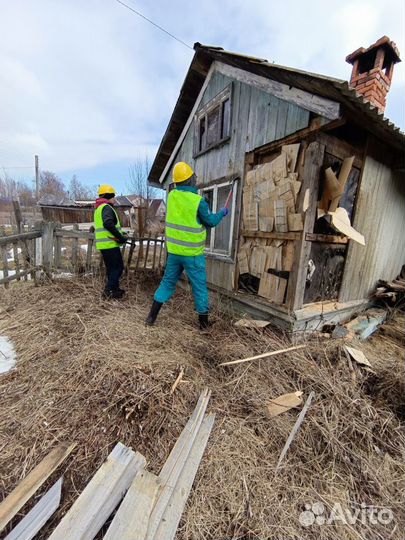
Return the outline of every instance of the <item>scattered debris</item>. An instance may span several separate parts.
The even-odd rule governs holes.
[[[293,427],[280,455],[275,471],[277,472],[290,446],[302,423],[304,419],[308,409],[315,395],[314,391],[311,391],[304,406],[299,415],[296,422]]]
[[[297,407],[302,404],[302,399],[301,397],[303,393],[302,391],[296,391],[296,392],[285,394],[278,397],[270,401],[267,405],[267,409],[270,417],[276,416],[295,407]]]
[[[369,361],[366,357],[364,353],[360,350],[346,346],[344,348],[347,352],[358,364],[367,366],[368,367],[372,367],[371,363]]]
[[[19,511],[23,506],[59,465],[65,460],[76,446],[76,444],[62,443],[52,450],[16,487],[0,504],[0,532],[7,524]]]
[[[328,212],[332,217],[332,225],[340,232],[351,239],[362,245],[365,245],[365,239],[363,235],[354,229],[351,225],[347,210],[339,206],[334,212]]]
[[[172,386],[170,392],[170,394],[173,394],[180,383],[184,375],[184,368],[181,368],[180,372]]]
[[[401,268],[401,273],[397,277],[397,278],[391,281],[379,280],[378,285],[374,297],[385,301],[392,305],[397,304],[403,304],[405,301],[405,265]]]
[[[53,514],[56,511],[60,504],[62,490],[63,478],[62,476],[43,496],[39,501],[18,524],[5,538],[4,540],[30,540],[34,537]]]
[[[16,355],[14,347],[9,338],[4,336],[0,336],[0,374],[6,373],[15,368],[16,360]]]
[[[349,334],[349,330],[345,327],[339,324],[338,323],[332,331],[331,336],[333,339],[337,339],[344,338]]]
[[[375,332],[380,325],[385,321],[387,313],[384,309],[369,309],[363,314],[350,321],[343,326],[351,333],[355,333],[361,340],[367,339],[371,334]]]
[[[299,345],[291,347],[284,349],[282,349],[265,353],[255,356],[237,360],[226,362],[220,363],[219,366],[235,365],[236,364],[247,362],[255,360],[284,353],[304,348],[306,348],[306,345]]]
[[[260,329],[264,328],[270,325],[270,321],[251,319],[241,319],[237,321],[233,324],[237,327],[251,328]]]

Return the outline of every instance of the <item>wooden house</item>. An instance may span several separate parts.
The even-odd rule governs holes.
[[[346,58],[354,66],[350,82],[277,65],[262,59],[228,52],[220,48],[194,44],[195,53],[167,128],[150,171],[149,180],[153,185],[169,189],[174,163],[185,160],[194,168],[201,193],[208,199],[214,212],[224,205],[231,190],[231,214],[215,229],[210,230],[207,239],[207,277],[210,288],[228,297],[239,310],[261,318],[269,318],[278,326],[290,331],[311,330],[346,319],[368,305],[378,279],[391,279],[398,274],[405,259],[405,223],[404,134],[384,117],[385,99],[391,82],[394,64],[400,60],[396,45],[385,36],[367,49],[359,49]]]

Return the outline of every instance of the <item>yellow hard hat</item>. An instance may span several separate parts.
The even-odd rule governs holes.
[[[194,173],[193,169],[186,163],[184,162],[179,162],[177,163],[176,163],[173,169],[173,181],[176,183],[180,183],[190,178]]]
[[[99,190],[98,192],[99,196],[106,194],[115,194],[115,189],[110,185],[106,184],[102,184],[101,186],[100,184]]]

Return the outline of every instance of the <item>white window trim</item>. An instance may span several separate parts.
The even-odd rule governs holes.
[[[216,227],[211,228],[210,241],[210,245],[206,247],[205,251],[207,254],[226,259],[230,259],[232,256],[233,241],[236,207],[236,201],[238,185],[238,180],[224,182],[205,187],[200,189],[200,193],[203,197],[205,192],[212,191],[213,193],[213,200],[211,212],[216,214],[219,210],[218,205],[218,188],[233,185],[232,200],[231,208],[232,210],[229,217],[225,217],[224,219],[231,219],[228,249],[226,252],[215,250],[214,246],[215,240],[215,235]]]

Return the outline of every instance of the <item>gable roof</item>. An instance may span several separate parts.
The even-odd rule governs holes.
[[[160,177],[174,149],[201,90],[212,63],[218,61],[279,82],[332,100],[341,103],[350,114],[354,121],[374,135],[396,149],[403,150],[405,142],[405,135],[377,109],[350,87],[347,81],[271,63],[264,59],[244,55],[227,51],[219,47],[207,46],[196,43],[194,47],[195,53],[181,89],[177,102],[151,168],[148,178],[149,182],[158,185]]]

